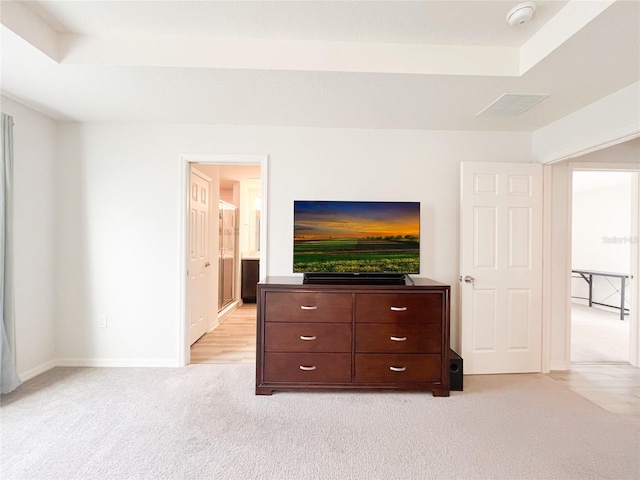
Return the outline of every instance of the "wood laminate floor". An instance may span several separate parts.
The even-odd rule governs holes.
[[[570,371],[555,371],[548,374],[551,378],[564,384],[573,391],[605,409],[623,417],[640,426],[640,370],[627,364],[594,363],[592,364],[573,364]],[[243,363],[255,363],[256,335],[256,304],[244,304],[223,321],[219,327],[206,334],[191,347],[191,363],[220,363],[224,364]]]
[[[567,371],[555,371],[550,373],[550,377],[565,384],[572,390],[603,408],[626,418],[640,426],[640,369],[632,367],[628,362],[630,353],[630,320],[628,316],[620,321],[619,312],[612,309],[585,306],[574,302],[572,306],[571,325],[571,369]]]
[[[256,304],[244,304],[237,309],[220,324],[217,328],[201,337],[191,348],[191,363],[255,363],[256,355]]]
[[[583,364],[572,364],[570,371],[554,371],[549,374],[550,377],[566,385],[573,391],[586,398],[604,409],[623,417],[640,427],[640,369],[633,367],[627,363],[616,364],[606,363]]]

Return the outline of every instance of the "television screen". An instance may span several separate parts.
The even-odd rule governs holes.
[[[420,202],[312,201],[294,201],[294,257],[293,268],[294,272],[378,273],[419,273],[420,235]]]

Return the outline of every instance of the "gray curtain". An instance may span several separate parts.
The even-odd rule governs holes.
[[[0,178],[1,193],[0,198],[0,310],[2,310],[1,334],[0,393],[7,393],[12,391],[20,385],[21,381],[17,374],[15,358],[15,325],[13,279],[13,120],[11,116],[2,113],[1,120],[2,136]]]

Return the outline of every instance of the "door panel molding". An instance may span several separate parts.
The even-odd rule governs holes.
[[[538,372],[542,370],[542,180],[542,164],[461,162],[461,194],[460,275],[462,280],[468,276],[474,277],[474,281],[461,283],[461,330],[462,356],[465,360],[465,369],[469,374]]]

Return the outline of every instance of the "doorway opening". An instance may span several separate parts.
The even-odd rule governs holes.
[[[629,287],[631,274],[633,237],[632,212],[634,173],[626,171],[596,170],[581,169],[572,171],[572,217],[571,344],[571,362],[592,364],[603,363],[629,363],[631,341]]]
[[[267,157],[258,155],[193,155],[184,157],[184,185],[185,217],[183,222],[184,260],[187,273],[183,288],[183,302],[180,338],[183,364],[194,363],[244,363],[255,360],[255,293],[251,296],[246,293],[247,286],[253,286],[266,275],[266,221],[267,217],[266,172]],[[205,187],[197,194],[193,182],[194,175],[208,179],[208,194],[203,193]],[[194,332],[194,319],[204,318],[205,329]],[[208,201],[203,213],[195,208],[206,196]],[[248,272],[244,265],[249,261],[255,268]],[[213,357],[229,357],[210,360],[213,352]]]

